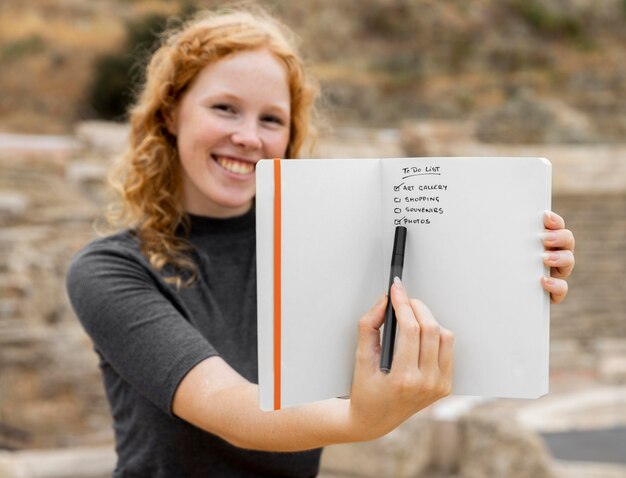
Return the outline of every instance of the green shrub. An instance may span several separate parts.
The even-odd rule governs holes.
[[[512,2],[513,9],[537,32],[548,36],[563,37],[579,40],[583,34],[582,24],[580,19],[549,9],[539,0],[516,0]]]
[[[409,0],[392,0],[386,1],[370,2],[355,15],[360,15],[360,22],[363,34],[370,36],[389,39],[390,40],[405,40],[414,36],[415,32],[417,26],[412,17],[414,8]]]
[[[27,37],[15,40],[4,45],[0,52],[0,61],[9,62],[21,58],[25,56],[37,54],[45,51],[46,47],[45,42],[39,35],[35,34]]]
[[[138,21],[128,23],[126,27],[127,31],[127,39],[121,51],[102,56],[95,61],[93,80],[87,92],[86,116],[109,120],[120,121],[125,119],[127,110],[133,99],[139,78],[138,71],[148,55],[153,51],[157,44],[158,35],[166,28],[167,16],[152,14]]]
[[[143,67],[158,45],[159,36],[172,22],[167,16],[159,14],[150,14],[138,20],[127,23],[126,28],[126,41],[120,51],[99,57],[95,62],[93,80],[86,93],[86,103],[81,108],[82,112],[81,116],[94,117],[107,120],[121,121],[126,119],[128,108],[134,99],[137,88],[142,80]],[[191,6],[187,5],[182,7],[179,18],[183,19],[193,14],[196,9]]]
[[[426,68],[423,57],[422,52],[418,51],[410,51],[396,50],[393,54],[389,54],[383,57],[378,57],[374,58],[370,65],[370,70],[387,73],[395,84],[411,84],[423,80]]]

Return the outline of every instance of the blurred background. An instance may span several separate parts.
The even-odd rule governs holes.
[[[566,303],[551,309],[551,394],[538,400],[482,400],[453,396],[422,412],[393,433],[374,442],[327,448],[323,460],[322,477],[603,477],[626,477],[626,0],[270,0],[257,2],[288,24],[301,39],[301,50],[322,87],[320,135],[313,157],[484,156],[544,156],[553,162],[553,210],[562,215],[575,234],[577,262]],[[94,353],[68,303],[64,288],[65,269],[72,255],[96,235],[93,226],[108,198],[104,179],[109,161],[124,148],[127,130],[124,113],[157,33],[201,8],[218,7],[225,2],[145,0],[0,0],[0,477],[108,477],[114,465],[111,424]]]

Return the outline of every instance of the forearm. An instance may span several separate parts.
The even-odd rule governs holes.
[[[258,386],[248,383],[242,383],[217,392],[207,401],[205,426],[199,425],[204,429],[220,436],[234,445],[244,448],[269,451],[300,451],[343,442],[357,441],[361,438],[350,423],[349,400],[333,399],[274,411],[264,412],[258,408]]]
[[[368,440],[384,435],[415,413],[450,393],[452,376],[454,338],[451,332],[439,325],[428,308],[421,302],[409,299],[403,286],[399,282],[392,287],[393,304],[397,314],[399,335],[395,353],[393,370],[386,374],[380,371],[380,337],[379,330],[383,323],[386,300],[381,300],[359,321],[359,338],[350,400],[333,399],[270,412],[261,411],[258,404],[258,386],[247,381],[219,357],[212,357],[196,365],[182,380],[174,397],[173,412],[179,417],[240,447],[268,451],[300,451],[338,443]]]
[[[200,363],[190,371],[180,384],[174,397],[172,408],[174,414],[199,428],[219,436],[236,446],[252,449],[272,451],[297,451],[315,448],[331,444],[368,439],[369,430],[352,417],[349,400],[333,399],[264,413],[259,407],[258,387],[244,379],[219,357],[213,357]]]

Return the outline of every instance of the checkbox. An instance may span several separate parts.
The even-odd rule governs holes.
[[[394,208],[394,213],[398,214],[401,213],[401,209],[399,208]]]
[[[394,198],[394,202],[396,203],[400,203],[401,202],[401,198]]]

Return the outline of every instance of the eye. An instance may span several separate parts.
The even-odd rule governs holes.
[[[225,103],[217,103],[211,106],[211,108],[215,110],[222,111],[228,113],[236,113],[235,109],[232,105]]]
[[[261,121],[268,123],[273,123],[279,125],[284,125],[284,123],[283,119],[275,115],[265,115],[261,116]]]

